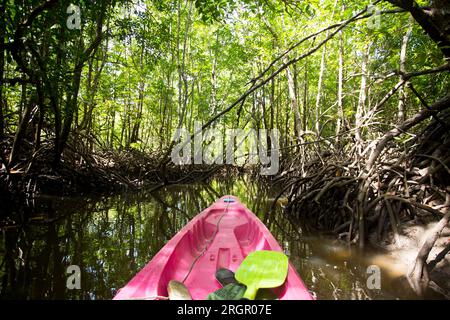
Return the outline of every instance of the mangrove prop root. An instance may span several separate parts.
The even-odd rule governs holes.
[[[420,295],[429,284],[428,273],[439,261],[432,262],[427,265],[429,254],[444,227],[448,224],[450,199],[450,133],[446,124],[450,122],[450,95],[443,98],[428,108],[422,110],[396,127],[379,137],[348,143],[355,140],[350,134],[339,137],[339,145],[346,145],[347,148],[331,149],[331,152],[317,156],[316,148],[306,149],[304,158],[297,157],[290,162],[282,164],[282,173],[274,180],[284,187],[278,198],[283,194],[289,201],[285,209],[290,216],[307,221],[315,228],[335,233],[339,238],[364,246],[365,242],[402,245],[399,240],[405,223],[423,224],[434,221],[440,220],[430,236],[420,249],[408,276],[411,287]],[[403,143],[394,143],[394,139],[428,119],[431,121],[410,141]],[[437,259],[443,259],[449,249],[441,252]]]

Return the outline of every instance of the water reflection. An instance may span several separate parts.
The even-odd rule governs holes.
[[[203,184],[171,186],[153,193],[144,192],[131,194],[125,193],[111,197],[93,198],[49,198],[42,197],[27,205],[7,207],[2,206],[1,238],[0,297],[4,299],[110,299],[120,287],[124,286],[160,249],[172,236],[196,214],[224,194],[234,194],[263,220],[288,254],[307,285],[319,299],[388,299],[413,297],[401,282],[395,282],[387,271],[382,273],[382,290],[368,290],[366,284],[367,277],[366,270],[371,261],[372,253],[361,254],[335,243],[330,239],[312,232],[291,223],[282,212],[283,201],[279,201],[271,213],[267,214],[277,192],[263,183],[256,183],[244,177],[227,183],[216,181]],[[70,265],[79,265],[82,271],[80,291],[66,289],[66,268]]]

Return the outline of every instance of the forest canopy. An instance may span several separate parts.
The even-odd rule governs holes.
[[[285,64],[300,57],[328,38],[331,38],[311,54],[292,64],[249,95],[242,104],[217,120],[216,125],[263,128],[278,127],[282,134],[281,148],[296,143],[299,132],[312,132],[321,137],[332,136],[360,121],[360,117],[378,103],[397,84],[398,76],[388,76],[395,71],[412,72],[439,67],[444,63],[442,51],[405,9],[387,2],[380,2],[368,8],[369,15],[353,21],[337,33],[338,26],[319,33],[323,28],[349,19],[367,6],[370,2],[338,1],[321,2],[317,1],[129,1],[118,4],[113,1],[13,1],[3,1],[2,20],[4,44],[1,64],[2,78],[2,111],[1,136],[27,130],[21,122],[33,123],[35,151],[45,142],[53,142],[55,164],[71,134],[78,136],[92,148],[136,149],[148,152],[168,148],[176,128],[182,126],[192,129],[194,120],[205,122],[236,101],[263,74],[260,81]],[[400,88],[398,93],[378,110],[384,119],[398,118],[400,122],[421,108],[420,99]],[[448,92],[448,73],[432,74],[414,80],[415,89],[423,94],[423,99],[432,102]],[[80,29],[67,27],[73,14],[67,13],[70,5],[79,6]],[[10,166],[14,165],[26,132],[16,139],[16,147],[10,155]],[[390,125],[381,121],[376,127],[380,132],[388,129]],[[367,124],[363,124],[364,134],[377,134],[377,130],[367,130]],[[313,37],[299,44],[296,42],[316,33]],[[279,59],[280,55],[290,48],[289,52]]]

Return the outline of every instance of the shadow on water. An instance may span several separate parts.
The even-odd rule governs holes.
[[[371,252],[360,253],[338,244],[325,236],[314,233],[291,223],[282,212],[283,201],[279,201],[274,212],[266,215],[277,192],[262,183],[253,182],[243,177],[227,183],[215,181],[205,184],[171,186],[152,193],[144,192],[97,198],[75,197],[67,198],[41,197],[26,205],[12,207],[2,216],[0,246],[0,298],[5,299],[110,299],[120,287],[124,286],[161,248],[172,236],[196,214],[224,194],[232,194],[238,196],[244,204],[263,220],[283,247],[308,287],[318,299],[393,299],[414,297],[401,281],[393,281],[399,276],[389,270],[390,266],[381,266],[381,290],[367,288],[367,269],[376,254]],[[69,275],[66,271],[69,265],[78,265],[81,270],[81,289],[68,289],[65,284]]]

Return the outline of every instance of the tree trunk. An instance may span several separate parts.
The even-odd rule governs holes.
[[[136,143],[139,139],[139,135],[142,118],[143,109],[144,97],[145,84],[143,80],[139,85],[138,103],[137,116],[137,117],[134,124],[132,132],[131,141],[132,143]]]
[[[405,65],[406,63],[407,44],[412,32],[413,24],[411,20],[408,29],[402,40],[400,55],[400,64],[399,68],[401,73],[405,73],[406,71]],[[405,108],[407,96],[407,92],[404,85],[399,90],[398,116],[397,116],[399,125],[400,124],[405,121]],[[401,74],[399,80],[402,80],[403,76]]]
[[[64,124],[61,133],[59,143],[56,147],[54,161],[54,166],[57,167],[61,159],[62,153],[66,145],[72,125],[74,112],[77,107],[78,95],[80,85],[82,69],[82,66],[74,70],[74,75],[72,83],[72,92],[70,92],[67,100],[65,104],[65,113]]]
[[[217,102],[217,55],[215,51],[211,50],[211,51],[210,55],[213,60],[211,74],[211,106],[212,114],[216,114]],[[218,45],[218,40],[219,36],[217,32],[216,39],[216,45]]]
[[[363,55],[361,69],[361,80],[360,85],[359,96],[356,113],[355,118],[355,135],[356,141],[360,143],[363,141],[361,129],[363,122],[363,117],[365,109],[366,100],[367,92],[367,66],[371,45],[371,44],[366,45],[366,50]]]
[[[317,87],[317,92],[315,110],[315,130],[318,137],[319,137],[321,130],[320,126],[321,108],[321,100],[322,90],[323,78],[325,70],[325,61],[327,49],[327,43],[325,43],[323,47],[320,66],[319,77]],[[332,21],[337,3],[337,0],[334,3],[332,13],[330,17],[329,16],[329,21]],[[325,36],[326,39],[329,35],[329,31],[326,31]]]
[[[339,134],[341,133],[341,125],[345,123],[344,115],[343,102],[343,58],[344,54],[343,37],[342,30],[339,33],[339,54],[338,61],[339,59],[338,82],[338,87],[337,106],[338,110],[337,114],[336,131],[335,129],[336,139],[337,144],[340,140]]]
[[[291,109],[294,116],[294,130],[296,138],[298,139],[296,143],[299,143],[301,140],[301,131],[302,129],[301,124],[301,120],[298,103],[295,90],[295,85],[294,78],[289,67],[287,69],[286,67],[286,72],[290,102]],[[289,59],[285,58],[287,59],[285,62]]]
[[[442,21],[449,21],[448,10],[448,1],[431,1],[432,6],[431,9],[426,11],[419,6],[416,1],[408,0],[387,0],[394,5],[409,11],[414,19],[437,45],[447,60],[450,58],[450,41],[447,30],[443,27]]]
[[[189,6],[187,19],[185,24],[185,28],[183,42],[182,54],[180,55],[181,19],[181,1],[179,1],[178,9],[177,40],[177,46],[178,80],[178,112],[179,116],[178,123],[178,129],[182,126],[186,112],[187,107],[188,89],[188,85],[186,71],[187,40],[189,35],[189,30],[191,22],[192,4],[191,2],[186,1],[186,6]]]
[[[293,75],[290,67],[286,67],[286,75],[288,87],[288,91],[291,110],[294,117],[294,132],[296,139],[296,144],[300,143],[302,136],[301,134],[302,130],[301,119],[298,102],[296,88],[296,70],[294,67],[294,73]],[[271,26],[267,20],[264,20],[265,25],[272,35],[274,39],[275,44],[279,46],[280,42],[278,35],[275,31]],[[286,54],[283,59],[283,61],[285,64],[290,61],[289,54]],[[282,16],[282,25],[284,30],[284,16]],[[286,136],[288,131],[286,126]],[[286,45],[286,42],[283,44]],[[285,122],[288,123],[288,121]]]
[[[0,52],[0,142],[3,140],[5,132],[5,121],[4,117],[5,101],[3,96],[4,80],[5,55],[5,50],[3,46]],[[6,0],[3,0],[0,5],[0,43],[3,45],[5,37],[5,18],[6,4]]]
[[[24,113],[21,118],[21,120],[17,129],[16,132],[12,148],[11,149],[9,161],[9,167],[12,167],[17,162],[17,158],[20,153],[21,144],[26,132],[33,108],[34,102],[34,96],[26,105]]]
[[[305,63],[304,70],[304,81],[303,94],[302,113],[302,126],[306,131],[307,125],[307,113],[309,100],[308,97],[309,93],[308,78],[308,65],[306,61]]]
[[[102,30],[106,8],[104,7],[102,12],[97,20],[97,27],[95,37],[90,44],[81,54],[77,59],[73,72],[73,76],[71,86],[67,94],[67,99],[65,105],[65,115],[64,122],[59,139],[59,143],[55,143],[55,152],[53,161],[53,165],[55,168],[59,165],[63,151],[66,145],[72,125],[74,114],[78,106],[78,95],[80,87],[81,76],[83,69],[85,63],[96,51],[101,42],[103,34]],[[80,45],[84,47],[83,37],[80,37]],[[58,134],[57,129],[55,134]]]
[[[137,115],[134,123],[131,137],[131,141],[132,143],[136,143],[139,139],[139,134],[142,120],[143,108],[145,93],[145,80],[141,75],[140,78],[138,90],[138,96]],[[144,44],[141,44],[141,49],[139,61],[139,68],[142,70],[144,66]]]
[[[320,107],[321,100],[323,76],[325,71],[325,65],[326,47],[327,49],[326,43],[323,47],[321,59],[319,75],[317,87],[317,93],[315,107],[314,112],[315,110],[315,122],[314,126],[317,136],[319,137],[321,129],[320,128],[321,105]],[[328,36],[328,33],[325,35]]]
[[[34,144],[34,152],[36,152],[39,150],[41,143],[41,132],[43,124],[45,111],[44,107],[43,94],[44,93],[40,92],[38,94],[38,103],[39,107],[38,112],[38,118],[36,127],[35,131]],[[38,90],[42,90],[39,87]]]
[[[112,148],[114,147],[114,137],[115,137],[114,133],[115,125],[115,121],[116,113],[114,109],[111,112],[111,119],[110,132],[109,143],[109,147]]]

